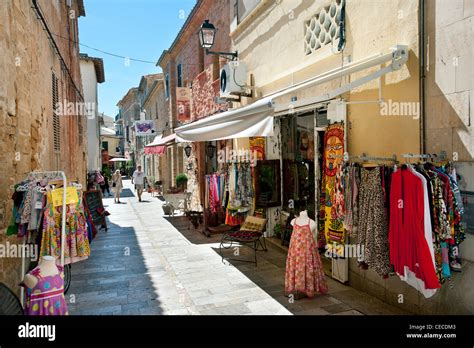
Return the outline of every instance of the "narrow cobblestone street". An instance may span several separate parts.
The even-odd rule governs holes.
[[[276,314],[286,315],[293,314],[325,315],[330,314],[403,314],[400,310],[328,278],[330,294],[310,299],[303,299],[290,303],[288,298],[284,296],[284,274],[286,255],[282,250],[268,242],[269,252],[258,252],[259,265],[237,261],[223,263],[217,251],[219,234],[208,238],[193,229],[187,221],[180,217],[168,218],[162,216],[161,201],[146,193],[143,203],[139,203],[134,195],[132,185],[126,180],[121,204],[114,204],[112,198],[104,198],[105,207],[110,213],[107,233],[101,230],[91,246],[92,250],[90,259],[72,266],[72,283],[67,295],[71,315],[116,315],[139,314],[148,315],[169,314],[174,315],[197,314],[261,314],[265,315]],[[178,220],[181,232],[167,220]],[[240,257],[246,258],[246,250],[242,249]]]

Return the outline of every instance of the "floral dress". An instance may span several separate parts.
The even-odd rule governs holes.
[[[66,232],[65,263],[67,264],[72,263],[86,259],[90,256],[90,247],[88,239],[87,224],[82,201],[82,195],[78,195],[79,199],[77,203],[70,204],[66,206]],[[54,207],[48,194],[48,201],[44,211],[43,228],[40,256],[50,255],[57,258],[61,257],[61,232],[62,206]]]
[[[289,248],[286,265],[285,288],[285,293],[290,294],[299,291],[312,299],[317,293],[325,294],[328,290],[320,256],[317,251],[316,243],[310,228],[310,220],[307,225],[300,226],[295,222]]]
[[[39,266],[33,270],[28,274],[32,275],[38,279],[38,283],[31,289],[27,289],[27,298],[25,312],[26,315],[69,315],[68,310],[64,295],[64,278],[63,267],[57,266],[59,274],[51,276],[42,276]]]

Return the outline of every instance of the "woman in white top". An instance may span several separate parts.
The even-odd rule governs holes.
[[[113,185],[112,189],[114,192],[114,203],[121,203],[119,199],[120,198],[120,194],[123,186],[122,181],[122,177],[119,169],[118,171],[118,168],[112,176],[112,181]]]

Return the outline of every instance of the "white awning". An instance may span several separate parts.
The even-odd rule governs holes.
[[[240,108],[231,110],[190,123],[175,129],[177,141],[204,141],[259,136],[273,136],[273,117],[277,114],[281,114],[289,110],[295,110],[301,108],[306,108],[324,101],[330,100],[359,86],[393,71],[400,69],[408,61],[408,47],[403,45],[397,45],[388,53],[374,56],[350,63],[344,67],[331,70],[295,85],[278,91],[251,104]],[[340,87],[323,94],[293,102],[276,104],[275,99],[282,96],[294,93],[303,89],[313,87],[341,77],[389,62],[390,64],[374,72]]]
[[[100,135],[103,136],[115,136],[116,134],[115,130],[105,127],[101,126],[103,127],[100,127]]]
[[[192,123],[190,123],[175,129],[177,140],[181,142],[192,141],[207,141],[225,139],[260,136],[273,136],[273,117],[274,113],[273,104],[270,97],[259,100],[254,103],[237,109],[210,116]]]
[[[162,136],[164,135],[160,134],[156,136],[155,136],[154,140],[150,143],[144,146],[147,147],[159,146],[162,138],[164,137]]]

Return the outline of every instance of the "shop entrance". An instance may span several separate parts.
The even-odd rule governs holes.
[[[315,156],[314,127],[315,123],[314,112],[297,116],[290,115],[281,119],[282,168],[283,170],[283,210],[290,212],[298,212],[302,210],[307,210],[310,217],[314,220],[316,215],[315,202]]]

